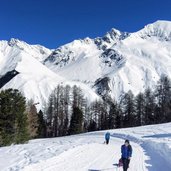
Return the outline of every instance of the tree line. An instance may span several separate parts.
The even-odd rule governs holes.
[[[68,85],[64,86],[60,85],[57,86],[50,96],[48,102],[44,105],[44,109],[38,112],[37,113],[36,105],[33,100],[27,102],[24,96],[17,90],[10,89],[1,91],[0,94],[0,145],[8,145],[12,143],[21,143],[34,138],[39,138],[63,136],[75,134],[92,131],[120,128],[130,127],[162,123],[171,122],[171,80],[166,76],[162,76],[155,87],[152,89],[149,88],[135,96],[129,91],[121,96],[120,100],[116,101],[107,95],[98,100],[91,102],[86,99],[80,87],[76,86],[71,87]]]
[[[109,96],[103,96],[103,98],[95,101],[91,103],[86,99],[84,97],[82,90],[76,86],[72,87],[68,86],[64,87],[62,86],[58,86],[51,95],[48,103],[44,112],[48,130],[46,135],[51,137],[68,135],[85,132],[92,131],[110,129],[130,127],[171,122],[171,80],[166,76],[161,76],[161,77],[157,84],[153,89],[148,88],[143,92],[141,92],[137,95],[135,97],[131,91],[123,94],[119,101],[115,101]]]

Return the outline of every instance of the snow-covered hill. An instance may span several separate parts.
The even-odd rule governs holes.
[[[28,144],[20,145],[12,145],[8,147],[4,147],[0,148],[0,171],[55,171],[59,170],[66,171],[93,171],[106,170],[110,171],[117,170],[123,170],[120,168],[116,168],[115,164],[117,164],[119,159],[121,155],[120,150],[121,145],[123,144],[125,139],[129,139],[131,143],[133,149],[133,153],[132,157],[128,171],[171,171],[171,123],[166,124],[148,126],[123,129],[109,130],[111,134],[111,139],[109,145],[104,145],[104,135],[107,131],[100,131],[77,135],[58,138],[44,139],[31,140]]]
[[[46,100],[48,94],[50,94],[54,87],[64,79],[59,76],[51,71],[46,67],[40,63],[37,59],[41,60],[50,53],[46,48],[36,45],[38,46],[31,46],[27,44],[24,42],[18,41],[20,40],[11,39],[9,42],[5,41],[1,41],[0,44],[1,53],[0,58],[0,67],[1,83],[4,81],[2,89],[13,88],[15,88],[21,90],[28,99],[32,99],[36,102],[40,102],[42,106],[43,100]]]
[[[51,51],[42,46],[38,45],[29,45],[25,42],[14,39],[9,40],[11,41],[0,41],[0,88],[3,89],[13,88],[18,89],[23,92],[27,99],[32,99],[36,102],[40,102],[40,106],[37,108],[41,108],[45,101],[46,103],[49,96],[54,89],[59,84],[64,84],[62,85],[68,84],[72,86],[75,84],[81,87],[86,97],[89,97],[89,100],[94,100],[98,98],[96,94],[91,88],[84,84],[76,82],[68,81],[62,77],[52,71],[40,62],[44,60],[49,54],[50,56]]]
[[[88,38],[81,40],[76,40],[54,50],[50,50],[40,45],[30,45],[22,41],[16,39],[12,39],[9,41],[0,41],[0,88],[16,88],[22,91],[28,99],[32,98],[36,101],[42,103],[47,100],[48,96],[57,84],[61,83],[66,84],[76,84],[82,87],[87,97],[88,97],[92,100],[98,98],[98,95],[110,94],[114,98],[119,99],[125,91],[131,90],[135,95],[146,88],[149,87],[153,88],[162,74],[165,74],[171,78],[171,21],[158,21],[148,25],[139,31],[134,33],[121,32],[115,29],[112,29],[103,36],[94,39]]]
[[[75,80],[88,83],[92,87],[100,94],[105,94],[107,90],[114,98],[119,99],[123,92],[127,92],[128,90],[132,90],[134,95],[148,87],[153,87],[156,83],[161,75],[164,74],[171,76],[171,55],[170,51],[171,47],[171,22],[167,21],[158,21],[148,25],[140,31],[133,33],[123,33],[117,30],[113,29],[103,37],[94,39],[87,38],[83,40],[76,40],[58,48],[45,60],[45,65],[52,70],[67,79],[71,80]]]

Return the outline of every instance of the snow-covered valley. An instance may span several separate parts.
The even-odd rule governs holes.
[[[115,166],[118,162],[121,155],[120,150],[121,145],[124,143],[124,139],[129,139],[131,143],[133,150],[133,154],[130,165],[129,171],[171,171],[171,123],[167,124],[153,125],[147,126],[123,129],[109,130],[111,134],[111,139],[109,145],[104,144],[104,135],[107,131],[100,131],[82,134],[71,136],[47,139],[41,139],[31,140],[28,144],[18,145],[12,145],[8,147],[4,147],[0,148],[0,170],[3,171],[56,171],[60,170],[65,171],[94,171],[107,170],[111,171],[116,170],[123,170]]]

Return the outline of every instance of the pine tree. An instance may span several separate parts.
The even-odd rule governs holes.
[[[96,131],[97,129],[97,124],[94,120],[90,120],[88,127],[88,131],[90,132],[91,131]]]
[[[23,143],[29,139],[28,127],[28,123],[26,109],[26,104],[25,97],[23,97],[23,96],[18,90],[14,90],[13,98],[15,99],[15,104],[14,109],[16,113],[16,119],[15,123],[16,128],[15,133],[15,142],[18,143]]]
[[[14,105],[13,100],[14,102],[13,96],[12,98],[13,90],[11,89],[7,89],[9,90],[1,91],[0,96],[0,139],[1,145],[8,145],[14,142],[15,134],[15,119],[16,117],[14,113],[13,115],[13,109]]]
[[[72,100],[73,98],[72,102],[74,107],[78,107],[79,109],[83,110],[83,109],[85,105],[85,100],[83,94],[83,93],[80,87],[77,87],[75,84],[72,89],[73,89],[72,96]]]
[[[156,96],[158,105],[157,108],[156,122],[158,123],[161,122],[159,123],[167,122],[168,119],[167,119],[171,112],[170,108],[171,94],[171,82],[168,78],[167,76],[162,75],[159,81],[157,86],[156,87]]]
[[[102,130],[109,129],[109,128],[108,125],[109,127],[108,122],[108,118],[107,103],[103,101],[101,102],[103,103],[99,103],[99,129]]]
[[[38,124],[37,137],[40,138],[45,138],[46,136],[46,124],[43,114],[44,113],[40,110],[38,113]]]
[[[1,91],[0,94],[0,144],[3,145],[9,145],[12,143],[22,143],[28,140],[27,123],[27,119],[25,111],[26,106],[25,105],[25,98],[18,90],[14,89],[6,89],[8,90]]]
[[[29,140],[30,136],[29,138],[28,124],[27,117],[27,113],[25,112],[19,114],[18,112],[18,115],[16,119],[16,126],[15,139],[15,143],[20,144],[18,143],[23,143]]]
[[[117,103],[115,102],[110,105],[110,106],[108,124],[109,129],[113,129],[117,127],[116,119],[119,119],[117,118],[119,114],[118,108],[117,105]]]
[[[122,113],[123,113],[119,104],[117,104],[117,110],[115,120],[115,128],[122,128],[123,126],[123,117]]]
[[[140,93],[136,96],[135,101],[135,107],[136,117],[137,115],[136,120],[136,125],[138,126],[145,125],[145,106],[144,95],[141,93]]]
[[[53,97],[55,95],[51,94],[49,98],[48,104],[46,105],[45,109],[46,123],[46,137],[52,137],[53,135],[52,125],[53,121],[54,106]]]
[[[144,105],[145,109],[145,115],[144,117],[146,126],[147,125],[156,123],[155,122],[155,108],[156,106],[154,93],[152,92],[150,88],[149,88],[145,90],[144,94],[145,104],[144,103],[145,107]]]
[[[64,109],[64,121],[63,130],[63,134],[64,136],[68,134],[69,119],[69,114],[70,110],[69,112],[69,107],[71,103],[71,92],[70,94],[71,90],[71,87],[68,85],[67,84],[64,90],[64,107],[63,105]]]
[[[73,86],[72,99],[72,110],[73,110],[70,122],[69,133],[70,134],[77,134],[83,132],[83,118],[84,120],[83,114],[84,102],[85,100],[83,96],[82,91],[79,87],[75,86]]]
[[[55,88],[53,96],[53,104],[54,108],[53,115],[53,120],[52,127],[53,133],[53,137],[57,137],[59,134],[59,113],[60,99],[60,94],[61,88],[58,84],[57,88]]]
[[[92,118],[89,105],[88,106],[88,101],[86,98],[84,106],[85,105],[84,107],[83,116],[84,123],[83,126],[83,132],[88,132],[89,130],[89,126],[91,118]]]
[[[131,91],[127,91],[129,92],[125,94],[122,103],[121,101],[122,113],[123,123],[123,127],[131,127],[136,125],[135,120],[136,122],[135,117],[136,119],[135,114],[135,110],[134,97],[132,92]]]
[[[90,112],[90,120],[88,121],[94,121],[96,124],[96,129],[99,130],[100,128],[100,118],[99,120],[100,116],[100,106],[101,102],[96,100],[96,101],[91,103]]]
[[[70,123],[69,133],[70,135],[75,134],[81,133],[83,129],[83,114],[81,110],[77,107],[73,107],[73,111]]]

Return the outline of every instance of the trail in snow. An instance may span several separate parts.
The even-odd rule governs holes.
[[[43,139],[31,140],[28,144],[18,145],[12,145],[8,147],[0,147],[0,171],[100,171],[114,171],[118,169],[118,171],[122,171],[122,168],[117,169],[115,165],[118,161],[121,155],[120,149],[125,139],[129,139],[133,148],[133,155],[131,160],[130,167],[128,171],[171,171],[171,123],[167,123],[169,124],[164,124],[124,129],[110,130],[111,134],[111,140],[109,145],[104,144],[104,135],[107,131],[101,131],[71,136],[56,138]]]
[[[153,125],[138,127],[123,129],[114,130],[113,132],[113,136],[116,137],[124,139],[128,139],[140,145],[144,150],[144,155],[148,156],[148,160],[144,161],[146,162],[148,171],[171,171],[171,123],[166,123],[168,124],[163,124]]]
[[[115,138],[111,138],[110,144],[108,145],[102,143],[104,139],[103,133],[98,139],[99,140],[98,142],[95,135],[93,136],[89,135],[82,137],[82,140],[81,140],[84,144],[74,148],[72,148],[67,151],[65,151],[59,155],[42,162],[28,166],[23,169],[25,171],[54,171],[58,170],[67,171],[85,171],[92,170],[90,171],[101,170],[105,170],[109,171],[120,170],[114,165],[117,164],[121,154],[120,153],[120,148],[123,143],[123,140]],[[134,143],[132,143],[132,144],[134,151],[130,166],[130,171],[145,171],[147,170],[145,166],[145,157],[143,151],[143,150],[138,144]],[[96,139],[96,142],[94,142],[86,144],[87,139]],[[79,137],[76,138],[79,140]],[[122,170],[122,168],[119,169]]]

